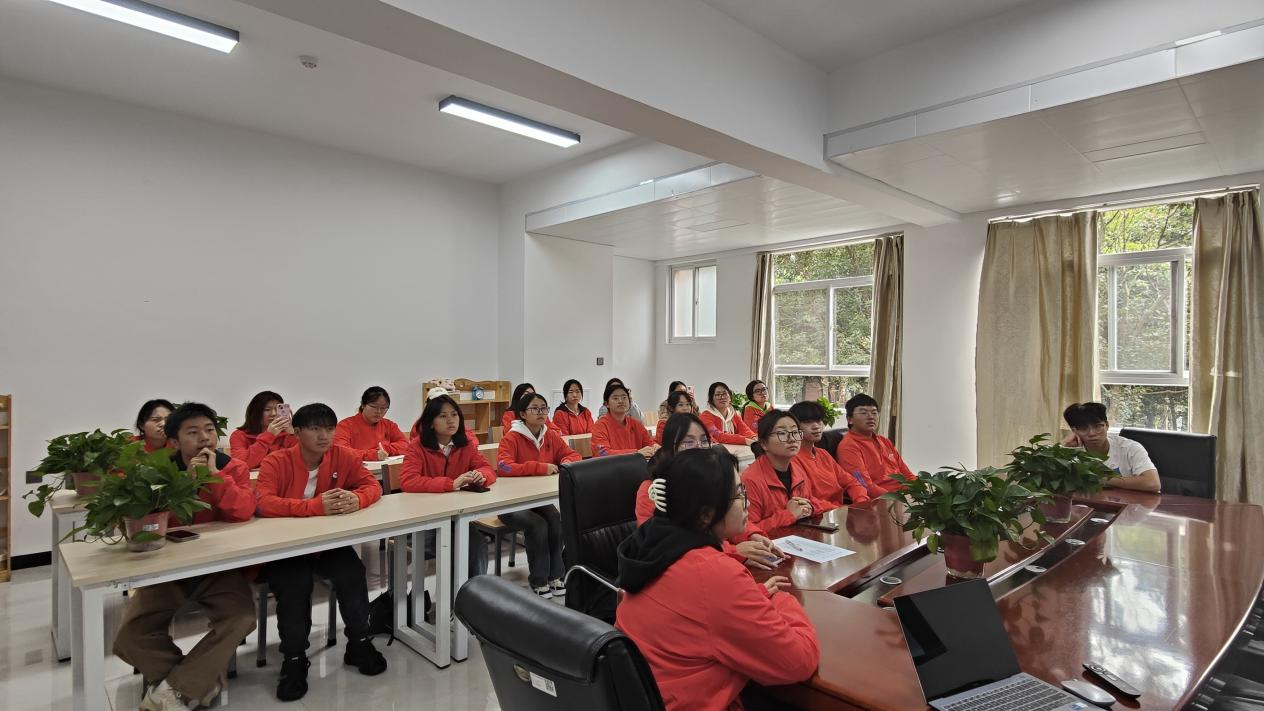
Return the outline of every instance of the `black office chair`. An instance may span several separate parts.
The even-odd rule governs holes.
[[[1163,493],[1214,499],[1216,492],[1216,436],[1212,435],[1134,428],[1125,428],[1120,431],[1120,436],[1139,442],[1147,451],[1159,474]]]
[[[819,446],[827,451],[831,457],[837,458],[837,450],[847,432],[845,428],[827,429],[823,434]]]
[[[501,709],[505,711],[657,711],[665,709],[650,668],[631,639],[605,622],[539,598],[525,588],[497,576],[480,576],[470,579],[456,594],[455,615],[479,641],[482,653]]]
[[[617,546],[636,529],[635,503],[637,491],[646,476],[646,460],[639,453],[618,456],[602,457],[561,465],[559,491],[565,563],[568,569],[566,603],[568,607],[609,622],[613,622],[617,593],[611,582],[617,577]],[[571,575],[573,571],[583,572],[589,576]]]

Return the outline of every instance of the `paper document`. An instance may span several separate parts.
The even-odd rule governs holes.
[[[832,560],[854,554],[854,551],[794,535],[784,537],[773,540],[774,544],[784,552],[789,555],[819,563],[828,562]]]

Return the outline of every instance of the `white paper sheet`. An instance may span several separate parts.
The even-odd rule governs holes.
[[[832,560],[854,554],[854,551],[809,539],[794,535],[773,540],[775,545],[788,555],[819,563],[828,562]]]

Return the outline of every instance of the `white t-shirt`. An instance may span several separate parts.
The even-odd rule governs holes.
[[[304,495],[304,499],[310,499],[314,497],[316,491],[319,467],[309,471],[309,478],[305,488]]]
[[[1118,435],[1108,434],[1109,450],[1106,465],[1124,477],[1136,476],[1150,470],[1156,469],[1143,446],[1138,442]]]

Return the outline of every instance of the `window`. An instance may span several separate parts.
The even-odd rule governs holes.
[[[669,299],[671,304],[668,343],[704,342],[713,341],[717,334],[716,321],[717,267],[714,263],[674,266],[670,270]]]
[[[786,406],[805,399],[818,399],[823,396],[838,405],[868,389],[872,338],[873,282],[873,242],[864,242],[774,255],[773,320],[774,375],[772,386],[772,400],[779,405]]]
[[[1113,425],[1176,430],[1189,430],[1189,378],[1188,374],[1190,286],[1192,267],[1193,202],[1177,202],[1099,213],[1098,334],[1098,361],[1103,399]]]

